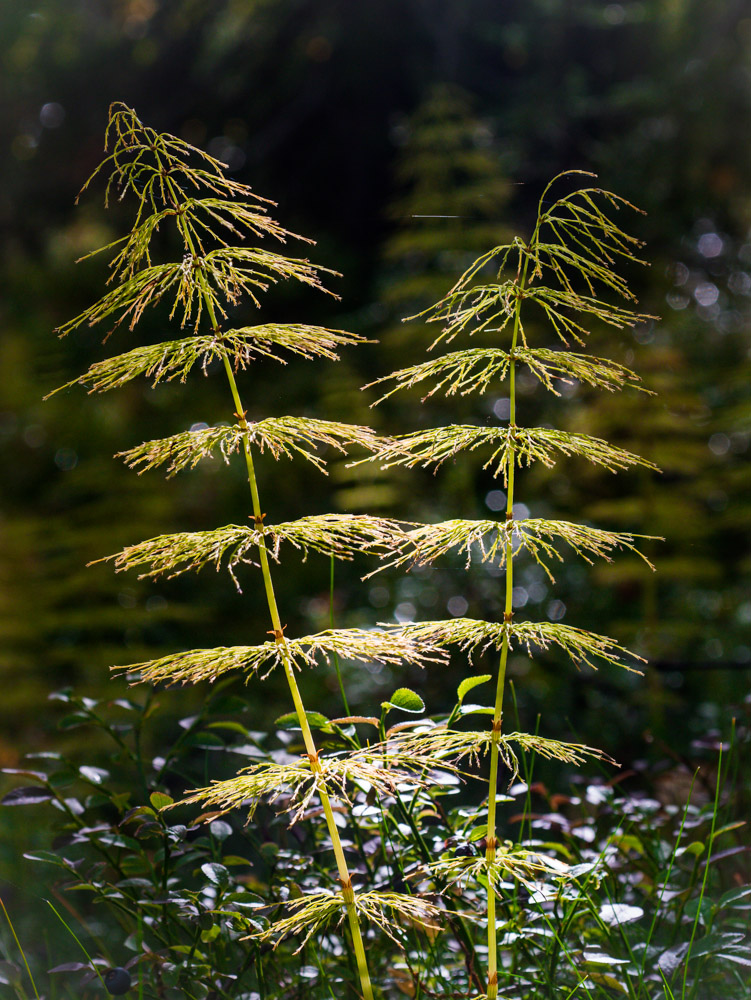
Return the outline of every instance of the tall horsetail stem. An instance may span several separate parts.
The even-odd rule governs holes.
[[[186,378],[196,364],[205,372],[209,362],[220,357],[238,423],[147,442],[123,454],[128,465],[150,469],[165,465],[169,476],[219,450],[225,458],[242,448],[251,498],[252,527],[229,526],[211,531],[165,535],[130,546],[113,557],[117,570],[146,566],[146,577],[225,562],[230,572],[254,547],[263,579],[273,639],[254,646],[187,651],[119,669],[138,673],[141,680],[196,683],[235,669],[247,674],[280,665],[285,674],[305,748],[303,764],[253,764],[234,779],[194,791],[187,800],[229,808],[269,798],[276,801],[283,789],[303,790],[286,807],[296,821],[314,790],[319,798],[336,863],[339,893],[316,892],[294,902],[291,916],[274,922],[258,936],[263,939],[301,933],[304,942],[325,922],[346,911],[362,998],[374,1000],[361,926],[362,914],[388,931],[387,919],[401,912],[414,923],[435,918],[437,908],[410,895],[354,891],[332,805],[332,794],[344,795],[344,782],[367,782],[387,793],[410,775],[363,753],[320,758],[295,675],[296,669],[333,655],[367,662],[423,664],[426,649],[393,633],[333,628],[304,638],[286,637],[269,568],[282,540],[332,558],[350,559],[355,552],[383,555],[397,550],[404,533],[396,523],[366,515],[320,515],[269,526],[262,510],[252,444],[274,456],[303,457],[320,469],[324,463],[314,451],[321,444],[340,449],[355,443],[373,451],[380,446],[370,428],[314,419],[283,417],[248,423],[235,375],[253,360],[290,352],[305,358],[337,359],[338,348],[359,343],[363,338],[346,332],[296,324],[268,324],[223,330],[227,307],[247,296],[257,305],[257,295],[279,280],[293,279],[323,291],[321,269],[304,260],[227,243],[227,237],[267,236],[281,240],[292,236],[268,215],[266,205],[251,189],[225,176],[222,163],[176,137],[144,127],[132,110],[118,103],[111,108],[104,146],[108,154],[91,177],[109,169],[107,190],[135,196],[139,208],[130,234],[103,249],[113,251],[111,288],[101,300],[58,329],[61,334],[108,319],[134,330],[147,307],[171,299],[171,316],[193,327],[193,337],[142,347],[96,363],[74,382],[103,392],[144,374],[155,381]],[[149,244],[160,223],[173,222],[184,246],[181,262],[154,264]]]
[[[571,341],[583,347],[591,322],[621,329],[653,318],[599,297],[610,292],[632,304],[636,301],[616,263],[643,263],[636,254],[641,243],[614,223],[611,213],[633,205],[611,192],[583,185],[559,198],[550,196],[551,187],[562,178],[593,177],[584,171],[568,171],[549,182],[540,199],[534,231],[528,243],[518,237],[485,253],[472,264],[443,298],[416,316],[443,326],[430,349],[464,334],[492,334],[496,342],[509,329],[511,346],[474,347],[445,353],[376,380],[390,385],[380,400],[424,382],[436,383],[423,399],[441,391],[446,396],[486,392],[496,381],[509,380],[509,427],[450,424],[399,435],[376,458],[386,467],[401,465],[436,469],[463,451],[492,446],[493,452],[484,467],[500,478],[507,492],[504,520],[457,519],[418,526],[409,532],[413,549],[400,552],[390,565],[427,565],[453,550],[463,553],[468,561],[494,562],[505,571],[504,617],[500,623],[463,618],[403,625],[404,635],[443,646],[458,645],[465,653],[493,648],[500,652],[490,730],[471,732],[455,728],[459,713],[431,731],[396,735],[392,741],[404,753],[434,754],[435,761],[454,764],[489,753],[486,847],[481,859],[450,849],[431,866],[435,877],[454,885],[471,882],[486,886],[488,925],[487,1000],[496,1000],[499,991],[498,904],[503,901],[499,883],[510,878],[529,886],[545,877],[566,879],[566,866],[546,854],[498,841],[496,806],[501,763],[514,777],[519,771],[519,753],[532,752],[578,765],[588,757],[615,763],[601,750],[531,734],[506,732],[503,725],[503,700],[509,654],[516,643],[531,656],[556,647],[578,665],[595,666],[597,660],[631,670],[640,658],[607,637],[554,621],[515,621],[513,606],[514,562],[523,549],[553,579],[549,564],[563,559],[555,544],[563,541],[588,562],[593,555],[608,560],[616,549],[631,550],[653,568],[635,546],[642,536],[558,520],[529,517],[517,520],[514,514],[516,468],[538,462],[550,468],[560,457],[579,456],[612,472],[637,466],[655,470],[649,461],[592,436],[517,424],[516,375],[521,364],[548,390],[558,396],[557,383],[574,381],[608,391],[640,387],[638,375],[617,362],[569,350]],[[538,330],[533,311],[556,336],[564,348],[531,347],[527,337]],[[464,681],[470,688],[488,679],[479,675]]]

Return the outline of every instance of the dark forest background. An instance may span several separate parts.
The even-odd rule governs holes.
[[[74,205],[75,194],[100,158],[109,103],[126,101],[148,125],[178,134],[225,160],[232,175],[276,202],[281,223],[318,243],[291,249],[343,274],[330,282],[340,301],[283,288],[267,297],[257,319],[319,322],[377,339],[335,364],[265,364],[244,375],[253,417],[290,412],[373,424],[383,431],[407,431],[435,420],[491,419],[472,397],[419,405],[419,392],[370,411],[375,391],[359,389],[374,377],[422,359],[432,332],[400,321],[445,291],[469,260],[515,231],[525,234],[544,184],[560,170],[582,168],[647,212],[624,220],[645,242],[650,267],[631,271],[643,311],[662,317],[631,332],[594,332],[591,349],[634,367],[658,397],[567,392],[559,401],[521,381],[523,420],[585,430],[644,454],[664,471],[611,477],[574,464],[520,474],[518,496],[528,510],[666,538],[648,546],[657,574],[628,558],[592,567],[572,561],[561,567],[554,587],[532,566],[523,566],[518,602],[532,618],[546,616],[607,634],[650,658],[646,676],[577,673],[561,660],[517,658],[511,666],[522,717],[544,716],[546,735],[575,732],[631,764],[656,753],[678,762],[714,729],[724,730],[746,696],[751,665],[751,389],[751,7],[747,0],[505,0],[155,0],[5,2],[0,7],[2,173],[0,177],[0,453],[3,470],[0,505],[0,764],[15,768],[25,750],[75,744],[77,733],[59,734],[49,692],[68,685],[79,694],[114,698],[125,689],[108,677],[108,666],[182,648],[258,641],[268,627],[253,568],[241,574],[242,594],[217,573],[156,584],[84,564],[150,535],[243,521],[245,500],[241,469],[212,463],[164,483],[157,473],[138,478],[110,456],[141,441],[229,417],[223,391],[208,379],[150,389],[143,382],[97,397],[74,388],[42,403],[43,394],[81,373],[92,361],[134,345],[124,329],[102,348],[102,331],[82,331],[60,342],[52,331],[101,295],[107,262],[75,259],[126,231],[132,217],[126,202],[105,212],[101,184]],[[328,510],[362,510],[429,521],[498,510],[497,488],[477,459],[446,468],[438,475],[353,469],[332,458],[328,478],[289,462],[261,462],[265,502],[273,520]],[[336,570],[334,611],[338,625],[466,613],[478,618],[499,613],[502,581],[482,567],[466,574],[459,559],[418,574],[392,573],[360,583],[368,563]],[[285,618],[293,631],[325,626],[329,618],[329,564],[313,556],[277,572]],[[444,706],[457,677],[382,672],[348,673],[351,700],[365,713],[401,682],[419,689],[432,710]],[[303,679],[317,708],[339,712],[336,682],[313,673]],[[261,723],[289,708],[273,680],[252,698]],[[175,718],[203,693],[178,690],[161,699]],[[157,340],[176,336],[157,311],[142,328]],[[503,385],[490,404],[503,413]]]

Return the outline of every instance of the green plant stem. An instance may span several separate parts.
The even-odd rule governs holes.
[[[261,536],[258,546],[259,559],[275,642],[281,647],[283,665],[311,768],[320,774],[322,770],[302,699],[287,650],[283,627],[279,613],[264,538],[264,516],[262,512],[249,435],[244,436],[244,453],[251,496],[254,524]],[[347,865],[329,797],[325,785],[321,781],[318,791],[335,857],[349,924],[364,1000],[373,1000],[373,994],[350,874]],[[224,354],[223,363],[235,407],[235,415],[244,431],[248,431],[249,427],[233,370],[228,357]],[[199,268],[197,275],[205,307],[213,330],[218,334],[220,328],[217,320],[213,299],[204,274]],[[187,247],[195,258],[196,254],[190,234],[186,228],[184,235]]]
[[[350,874],[347,865],[329,797],[325,785],[321,781],[318,791],[335,857],[349,924],[364,1000],[373,1000],[373,994]],[[286,652],[286,642],[276,600],[265,543],[262,536],[258,546],[259,561],[261,568],[274,637],[282,650],[282,662],[312,771],[322,772],[321,766],[292,664]],[[263,516],[250,444],[247,434],[244,440],[244,452],[251,495],[253,515],[257,529],[263,534]],[[223,361],[236,410],[235,414],[244,430],[249,430],[235,378],[229,360],[225,354]],[[204,284],[204,301],[214,329],[218,328],[210,295]],[[202,285],[206,281],[201,274]]]
[[[16,933],[15,929],[2,899],[0,897],[0,904],[11,932],[22,958],[34,992],[35,996],[39,1000],[39,995],[25,954]]]
[[[486,860],[489,866],[495,861],[497,843],[496,832],[496,808],[499,762],[499,743],[501,734],[503,699],[509,646],[508,631],[503,637],[497,681],[491,737],[487,827],[486,840]],[[496,914],[496,892],[493,879],[489,877],[487,896],[488,924],[488,979],[487,994],[488,1000],[495,1000],[498,994],[498,968]],[[509,387],[510,405],[509,424],[512,432],[516,422],[515,369],[514,352],[517,346],[520,324],[522,298],[526,282],[528,259],[525,255],[523,267],[517,279],[518,289],[515,310],[509,369]],[[510,532],[506,542],[506,577],[504,622],[510,623],[512,619],[513,573],[513,548]],[[515,451],[512,438],[509,445],[507,502],[505,515],[507,521],[513,519]]]

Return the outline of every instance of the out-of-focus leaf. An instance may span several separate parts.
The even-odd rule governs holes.
[[[201,866],[201,870],[208,880],[214,885],[220,888],[224,888],[229,882],[229,873],[227,869],[224,865],[213,862],[207,862]]]
[[[30,770],[15,768],[0,768],[0,773],[12,775],[22,776],[43,782],[47,782],[47,775],[44,773]]]
[[[86,780],[94,784],[99,785],[103,784],[109,777],[109,772],[103,769],[86,765],[79,767],[79,774]]]
[[[744,909],[751,907],[751,885],[744,886],[729,890],[722,895],[717,901],[715,905],[717,909],[725,908]],[[733,905],[742,901],[748,901],[742,906]]]
[[[233,832],[232,827],[224,821],[220,820],[216,820],[210,823],[209,828],[212,836],[221,841],[227,839]]]
[[[330,720],[320,712],[309,711],[305,713],[309,725],[313,728],[324,731],[331,731]],[[295,712],[291,712],[283,715],[277,718],[273,724],[283,729],[294,728],[299,728],[299,721]]]
[[[0,983],[15,987],[20,987],[22,979],[21,969],[14,963],[10,961],[0,961]]]
[[[644,915],[644,911],[641,907],[628,905],[623,903],[611,903],[609,902],[602,905],[599,910],[599,914],[602,920],[610,926],[628,923],[637,920]]]
[[[683,943],[668,949],[659,956],[657,963],[659,970],[669,979],[680,965],[685,957],[688,947],[688,942]]]
[[[63,859],[58,855],[48,851],[39,850],[39,851],[27,852],[22,856],[28,860],[46,862],[57,866],[63,868],[67,867]]]
[[[7,793],[0,801],[0,805],[11,806],[20,806],[37,804],[49,800],[53,798],[53,794],[47,789],[34,786],[15,788]]]

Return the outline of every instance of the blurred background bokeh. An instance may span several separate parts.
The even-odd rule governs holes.
[[[75,388],[42,403],[43,394],[81,373],[92,361],[135,345],[125,329],[102,346],[103,330],[81,331],[60,342],[52,330],[101,295],[107,262],[98,257],[76,265],[75,259],[126,231],[133,214],[126,200],[104,210],[102,185],[93,185],[75,207],[75,195],[100,158],[108,106],[115,99],[135,107],[145,124],[180,135],[226,161],[232,175],[278,203],[275,214],[285,226],[318,242],[289,248],[343,274],[329,283],[340,299],[282,288],[267,298],[257,318],[326,323],[378,340],[332,364],[261,365],[243,377],[253,417],[299,413],[405,431],[437,421],[507,418],[503,384],[492,397],[419,402],[419,392],[370,411],[376,392],[359,388],[374,377],[423,359],[433,331],[400,320],[435,300],[478,253],[528,228],[544,183],[562,169],[582,168],[647,212],[622,218],[645,242],[649,266],[630,273],[642,310],[662,318],[627,332],[594,331],[591,349],[635,368],[658,396],[567,391],[559,400],[520,378],[520,419],[594,433],[646,455],[664,470],[611,476],[574,463],[520,474],[517,497],[534,516],[558,516],[666,538],[648,545],[658,573],[629,558],[591,567],[573,560],[561,566],[554,587],[534,565],[522,564],[514,602],[529,618],[549,617],[610,635],[650,658],[646,676],[578,673],[555,657],[512,662],[519,712],[528,727],[542,713],[546,735],[575,734],[632,763],[659,748],[680,756],[714,727],[722,727],[746,696],[751,668],[751,138],[751,8],[746,0],[506,0],[42,0],[1,5],[0,190],[0,452],[3,470],[0,527],[0,763],[14,768],[25,751],[59,744],[50,692],[64,685],[96,697],[121,694],[107,667],[179,648],[260,641],[267,628],[257,575],[247,568],[239,595],[228,577],[213,573],[156,584],[85,563],[153,534],[243,521],[246,504],[241,468],[211,462],[169,481],[130,473],[111,455],[141,441],[230,416],[222,383],[198,377],[152,390],[143,382],[97,397]],[[478,457],[430,474],[351,469],[331,456],[328,478],[289,462],[262,461],[264,505],[272,520],[331,510],[361,510],[428,521],[454,516],[489,516],[505,502]],[[338,625],[454,615],[497,616],[504,583],[490,566],[465,571],[460,558],[417,573],[388,573],[360,583],[369,563],[336,569],[334,613]],[[290,630],[323,628],[329,621],[329,562],[313,555],[304,564],[290,557],[276,576]],[[351,671],[347,676],[352,706],[367,712],[401,682],[419,689],[431,710],[445,707],[462,668],[452,674]],[[337,683],[323,673],[302,678],[317,709],[339,713]],[[260,720],[288,710],[283,689],[272,681],[256,699]],[[156,310],[143,324],[143,335],[164,340],[178,335]],[[164,696],[177,715],[202,693],[189,691]]]

